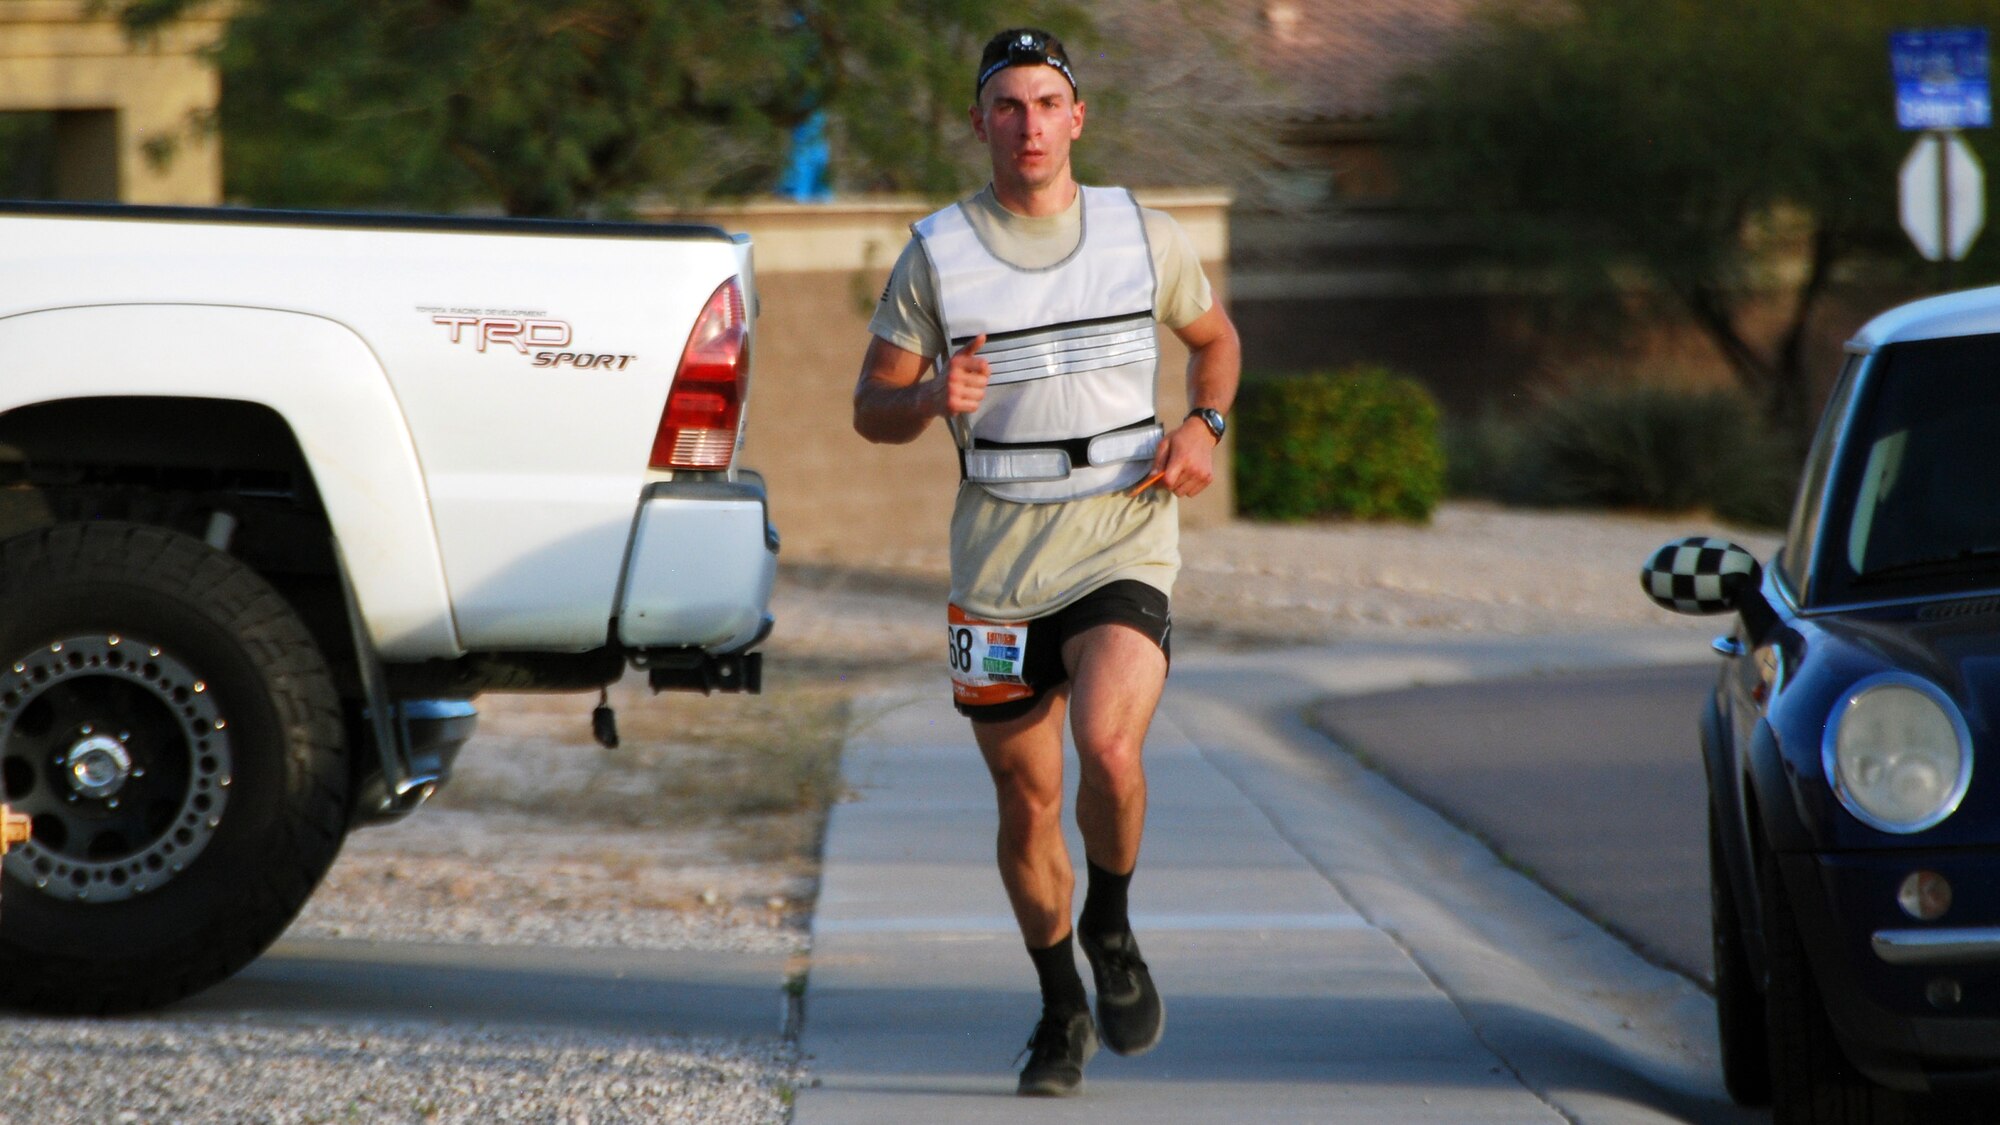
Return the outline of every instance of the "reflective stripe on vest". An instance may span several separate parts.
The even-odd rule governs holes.
[[[1135,437],[1153,418],[1158,354],[1153,315],[1155,280],[1141,212],[1128,191],[1112,188],[1082,188],[1082,237],[1071,256],[1045,269],[1024,269],[1007,264],[985,247],[958,204],[931,215],[912,227],[937,277],[940,311],[951,349],[936,361],[941,372],[953,352],[981,333],[988,337],[980,352],[992,368],[986,399],[970,419],[970,447],[961,454],[965,477],[1005,500],[1049,503],[1113,491],[1143,479],[1161,435],[1157,426]],[[1055,446],[1116,436],[1082,458]]]

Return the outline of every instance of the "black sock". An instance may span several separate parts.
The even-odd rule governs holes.
[[[1041,949],[1029,948],[1028,952],[1038,974],[1045,1013],[1064,1014],[1088,1010],[1088,999],[1075,962],[1072,933],[1066,935],[1051,946]]]
[[[1122,934],[1129,931],[1127,896],[1132,873],[1117,875],[1087,860],[1088,881],[1084,905],[1077,928],[1094,937]]]

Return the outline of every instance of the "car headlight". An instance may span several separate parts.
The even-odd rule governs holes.
[[[1841,803],[1857,818],[1880,830],[1904,835],[1937,825],[1955,811],[1969,786],[1973,762],[1969,731],[1957,707],[1943,691],[1926,679],[1892,671],[1865,678],[1840,698],[1828,723],[1822,751],[1823,765]]]

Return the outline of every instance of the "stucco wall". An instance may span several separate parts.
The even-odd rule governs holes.
[[[219,36],[223,24],[216,5],[206,7],[143,44],[134,45],[111,18],[90,14],[88,0],[5,0],[0,3],[0,110],[75,113],[57,130],[60,191],[67,197],[113,199],[131,203],[211,205],[222,200],[220,146],[211,133],[194,126],[213,113],[220,94],[216,72],[199,54]]]
[[[871,446],[851,428],[851,395],[866,344],[868,319],[912,223],[933,207],[919,200],[878,199],[802,205],[769,203],[677,213],[651,212],[646,217],[697,220],[752,235],[760,299],[744,463],[763,472],[771,484],[774,521],[784,537],[784,557],[793,561],[889,563],[942,551],[958,474],[950,440],[938,425],[911,446]],[[1227,196],[1211,191],[1141,193],[1141,202],[1173,213],[1187,229],[1219,294],[1226,294]],[[1162,329],[1161,418],[1178,420],[1185,412],[1185,347]],[[1182,508],[1184,524],[1227,520],[1234,501],[1225,448],[1216,485]]]

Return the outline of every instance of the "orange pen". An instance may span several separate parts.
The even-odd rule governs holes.
[[[1153,473],[1141,481],[1127,493],[1131,496],[1137,496],[1161,481],[1164,475],[1164,469]]]

